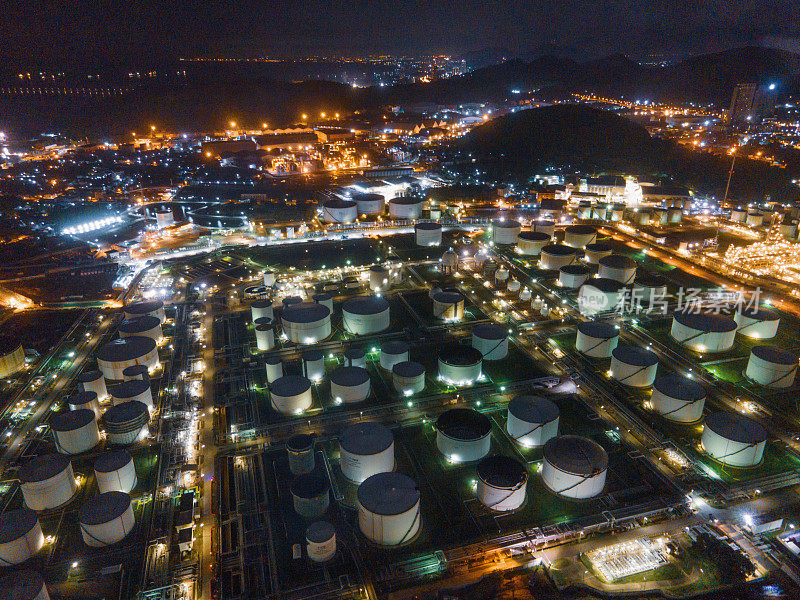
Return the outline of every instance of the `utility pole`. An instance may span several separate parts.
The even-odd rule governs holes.
[[[731,166],[729,172],[723,200],[723,204],[727,201],[729,189],[733,173],[734,173],[734,168],[736,156],[736,148],[734,147],[732,154],[732,159]]]

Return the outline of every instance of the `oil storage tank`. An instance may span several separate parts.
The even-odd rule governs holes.
[[[319,563],[327,562],[333,558],[336,552],[336,532],[334,526],[330,523],[326,521],[317,521],[306,527],[306,549],[308,557],[312,562]]]
[[[333,301],[333,297],[331,293],[327,292],[320,292],[312,296],[312,299],[315,303],[320,304],[328,308],[332,315],[334,310]]]
[[[560,413],[558,406],[548,399],[537,396],[521,395],[512,399],[507,406],[507,412],[506,431],[510,437],[525,447],[536,447],[544,445],[548,440],[556,436],[558,432]]]
[[[391,371],[394,365],[399,362],[409,361],[409,351],[410,347],[407,342],[400,340],[392,340],[381,345],[379,361],[382,368],[386,370]]]
[[[560,496],[578,500],[591,499],[601,494],[605,486],[608,464],[608,456],[605,450],[597,443],[587,438],[571,435],[563,435],[551,439],[545,444],[543,452],[544,456],[542,474],[544,484],[552,491]]]
[[[384,297],[374,296],[364,296],[348,299],[342,304],[342,311],[343,325],[346,331],[358,335],[365,335],[380,332],[389,328],[391,322],[390,317],[390,305]]]
[[[294,375],[284,375],[269,385],[270,397],[272,407],[279,412],[286,415],[295,415],[300,414],[312,406],[311,382],[308,378]]]
[[[590,315],[612,311],[619,310],[624,299],[623,292],[624,284],[614,279],[598,278],[590,278],[579,289],[577,301],[580,311],[584,314]]]
[[[619,341],[619,330],[612,324],[606,321],[598,320],[580,322],[577,327],[576,340],[575,346],[578,351],[587,356],[594,358],[610,358]]]
[[[632,295],[632,299],[644,306],[655,308],[655,304],[659,302],[666,303],[667,295],[667,282],[665,278],[660,276],[649,273],[644,273],[640,276],[637,276],[634,280]]]
[[[727,351],[733,346],[737,325],[734,319],[727,315],[707,312],[703,313],[692,312],[691,310],[674,311],[670,334],[678,344],[698,352],[710,353]]]
[[[541,251],[540,260],[540,266],[545,269],[557,271],[563,267],[574,263],[577,257],[577,254],[575,249],[565,245],[555,244],[551,244],[543,247]]]
[[[311,473],[296,475],[290,486],[295,512],[306,519],[313,520],[318,519],[326,513],[329,507],[330,499],[330,494],[328,482],[324,477]]]
[[[588,225],[577,224],[566,227],[565,230],[564,244],[571,247],[583,249],[589,244],[595,243],[597,239],[597,229]]]
[[[566,288],[573,289],[579,288],[586,282],[589,277],[590,272],[589,268],[584,265],[578,264],[572,264],[560,268],[558,281],[561,286]]]
[[[99,400],[105,399],[108,395],[105,380],[101,371],[97,370],[92,370],[88,371],[85,371],[79,375],[78,380],[82,385],[84,392],[94,392]]]
[[[612,351],[611,376],[618,382],[631,387],[648,387],[653,385],[658,367],[658,359],[656,354],[649,350],[635,346],[618,346]]]
[[[502,512],[513,511],[525,504],[528,474],[523,464],[516,460],[505,456],[497,455],[484,457],[478,465],[477,470],[477,496],[480,502],[487,508],[494,511]]]
[[[370,290],[377,292],[381,292],[390,289],[393,283],[393,278],[389,270],[384,265],[373,265],[368,269]]]
[[[498,245],[509,245],[517,243],[517,237],[521,230],[521,224],[515,220],[495,220],[492,224],[492,241]]]
[[[472,347],[456,343],[445,346],[440,350],[438,361],[439,378],[444,382],[454,385],[471,385],[482,376],[482,363],[483,357],[480,351]]]
[[[143,403],[152,411],[154,407],[152,397],[151,384],[150,380],[132,379],[110,387],[110,391],[114,404],[118,404],[129,401],[137,401]]]
[[[39,521],[37,512],[28,508],[23,507],[18,509],[6,511],[0,517],[0,564],[7,566],[21,564],[36,554],[44,544],[44,537]]]
[[[555,221],[548,219],[537,219],[531,223],[531,227],[532,231],[544,233],[552,237],[555,231]]]
[[[652,395],[650,401],[654,410],[669,420],[681,423],[692,423],[702,419],[706,396],[703,386],[695,380],[676,375],[659,376],[654,383]]]
[[[323,351],[319,348],[314,347],[304,349],[301,355],[302,359],[303,376],[314,382],[320,382],[325,376],[325,363]]]
[[[111,491],[97,495],[86,502],[79,511],[79,524],[84,542],[91,547],[102,547],[117,543],[122,540],[132,531],[135,524],[135,520],[130,497],[127,493],[119,491]]]
[[[126,319],[135,319],[142,316],[152,316],[158,318],[162,324],[166,320],[163,301],[158,300],[141,301],[128,304],[124,307],[123,312]]]
[[[499,360],[505,358],[508,353],[508,330],[504,327],[495,323],[482,323],[474,326],[472,332],[472,346],[482,354],[483,360]]]
[[[488,454],[491,448],[491,423],[487,417],[476,410],[463,408],[455,408],[442,413],[436,421],[437,436],[436,441],[438,450],[451,462],[470,462],[479,460]]]
[[[341,367],[332,372],[330,379],[331,398],[337,403],[343,402],[344,404],[362,402],[369,396],[370,390],[370,377],[369,373],[365,368],[359,367]]]
[[[124,369],[123,372],[124,381],[135,380],[149,381],[150,380],[148,367],[144,365],[132,365]]]
[[[322,305],[314,303],[300,303],[284,308],[281,315],[283,331],[287,338],[295,343],[306,344],[316,343],[329,337],[331,333],[331,314],[329,309]]]
[[[433,313],[435,317],[451,321],[464,319],[465,298],[460,292],[454,291],[441,291],[434,294],[432,298],[433,306]]]
[[[95,413],[89,409],[78,409],[54,414],[50,419],[50,428],[53,434],[55,445],[59,453],[71,455],[80,454],[89,450],[98,444],[100,439]]]
[[[113,406],[107,409],[101,418],[108,444],[127,445],[140,441],[148,436],[149,411],[147,405],[137,401],[127,401]]]
[[[271,322],[264,323],[262,318],[258,320],[260,321],[255,327],[256,347],[258,351],[267,351],[273,349],[275,344],[274,335],[274,327]]]
[[[586,245],[584,249],[584,262],[597,265],[601,259],[611,255],[612,253],[612,248],[607,243],[601,242],[594,242]]]
[[[366,358],[366,353],[363,348],[350,346],[344,353],[345,364],[348,366],[366,368],[367,363]]]
[[[380,215],[384,210],[385,204],[385,200],[383,195],[376,193],[363,193],[359,194],[353,195],[352,199],[356,202],[358,213],[362,215]]]
[[[83,409],[89,409],[94,413],[95,418],[99,418],[101,412],[97,394],[93,392],[80,392],[70,398],[68,403],[71,411]]]
[[[705,421],[701,441],[707,454],[723,464],[741,468],[751,467],[759,464],[762,460],[767,438],[767,433],[763,426],[751,419],[737,413],[721,412],[716,412],[709,415]]]
[[[412,361],[404,361],[395,364],[392,369],[393,386],[397,392],[405,396],[409,396],[424,390],[425,386],[425,367],[420,363]]]
[[[422,200],[414,197],[397,197],[389,200],[389,214],[394,219],[417,219],[421,215],[422,209]]]
[[[339,442],[342,474],[349,480],[359,484],[374,474],[393,471],[395,466],[394,441],[391,431],[383,425],[377,422],[363,421],[350,426],[341,434]]]
[[[633,282],[636,274],[637,263],[632,259],[624,255],[619,255],[614,254],[601,258],[598,263],[598,274],[600,278],[612,279],[627,285]]]
[[[439,246],[442,242],[442,235],[443,229],[441,223],[431,222],[424,222],[415,224],[415,235],[416,245],[421,246]]]
[[[47,454],[33,458],[22,464],[19,470],[19,477],[25,505],[29,509],[40,511],[56,508],[70,501],[73,497],[77,488],[74,474],[70,460],[62,454]]]
[[[788,388],[793,385],[798,367],[798,357],[794,353],[772,346],[760,345],[752,348],[745,372],[747,378],[765,387],[780,388]]]
[[[94,467],[95,476],[100,493],[115,491],[129,493],[134,489],[138,482],[134,461],[128,451],[124,449],[108,450],[102,454],[95,460]]]
[[[271,384],[278,379],[283,376],[283,364],[280,356],[275,355],[273,356],[269,356],[265,358],[265,366],[267,382]]]
[[[262,318],[274,319],[273,301],[264,299],[265,300],[257,300],[251,303],[251,315],[253,322]]]
[[[0,597],[12,600],[50,600],[47,587],[42,577],[38,572],[30,570],[18,570],[6,574],[0,581]]]
[[[747,337],[755,339],[770,339],[776,336],[780,321],[780,316],[776,311],[769,309],[757,307],[750,308],[746,307],[741,307],[734,313],[733,317],[738,327],[738,333]]]
[[[528,256],[537,256],[541,254],[542,249],[550,243],[552,237],[548,234],[543,232],[529,231],[521,231],[517,237],[517,253]]]
[[[146,315],[138,318],[125,321],[121,323],[118,330],[121,337],[138,336],[148,337],[154,339],[157,343],[162,337],[162,332],[161,321],[156,317]]]
[[[335,198],[322,203],[322,217],[324,222],[333,224],[340,223],[350,223],[356,220],[358,216],[358,208],[356,202],[349,200]]]
[[[373,475],[362,483],[357,489],[359,529],[366,538],[377,545],[387,547],[397,547],[408,543],[416,537],[421,526],[420,517],[420,494],[416,483],[409,477],[400,473],[386,472]]]
[[[98,365],[106,380],[115,380],[119,381],[124,379],[123,371],[127,366],[142,364],[153,370],[160,365],[156,342],[151,338],[136,336],[130,336],[125,338],[119,338],[101,347],[97,354]]]
[[[311,434],[298,433],[290,437],[287,441],[286,446],[290,470],[292,474],[296,475],[313,472],[316,465],[314,446],[315,437]]]

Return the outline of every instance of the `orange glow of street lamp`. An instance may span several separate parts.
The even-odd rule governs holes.
[[[321,112],[320,115],[323,119],[324,118],[326,117],[326,113],[325,112]]]
[[[306,115],[305,113],[301,115],[302,120],[307,120],[307,113]]]
[[[155,131],[156,130],[156,126],[154,125],[152,125],[150,126],[152,131]]]
[[[236,126],[236,122],[234,121],[230,121],[230,123],[229,123],[231,128],[235,128]]]

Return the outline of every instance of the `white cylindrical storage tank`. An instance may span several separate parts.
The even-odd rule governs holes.
[[[517,242],[517,237],[521,230],[521,224],[515,220],[494,220],[492,224],[492,240],[495,244],[502,245],[510,245]]]
[[[776,336],[780,321],[780,316],[776,311],[762,308],[750,308],[742,307],[734,313],[733,317],[738,327],[738,333],[747,337],[755,339],[770,339]]]
[[[9,573],[0,580],[0,597],[10,600],[50,600],[47,587],[42,577],[38,572],[30,570],[20,570]]]
[[[57,413],[50,418],[50,428],[53,434],[55,445],[59,453],[71,455],[80,454],[89,450],[98,444],[100,439],[95,413],[89,409],[80,409]]]
[[[767,433],[763,426],[751,419],[737,413],[716,412],[709,415],[705,421],[701,440],[703,447],[708,455],[723,464],[741,468],[751,467],[759,464],[762,460],[767,438]]]
[[[166,320],[163,302],[159,300],[154,300],[150,301],[141,301],[132,303],[125,306],[123,310],[124,316],[126,320],[131,319],[135,319],[141,316],[152,316],[157,317],[162,323]]]
[[[540,266],[544,269],[557,271],[563,267],[574,263],[577,257],[576,250],[568,246],[557,244],[550,244],[543,247],[541,251],[540,261]]]
[[[267,351],[274,348],[274,329],[272,325],[264,324],[257,324],[255,328],[256,346],[259,351]]]
[[[728,315],[709,313],[695,313],[689,309],[674,312],[670,333],[671,337],[679,344],[694,351],[711,353],[727,351],[733,346],[737,325],[734,319]]]
[[[659,207],[655,207],[652,209],[650,222],[658,226],[667,224],[668,219],[667,212],[666,208]]]
[[[618,346],[612,352],[612,357],[610,369],[612,377],[618,382],[631,387],[648,387],[653,385],[658,367],[658,359],[656,354],[649,350],[635,346]]]
[[[790,388],[794,383],[798,366],[798,357],[794,353],[771,346],[760,345],[752,348],[745,373],[747,378],[763,386],[775,388]]]
[[[695,380],[676,375],[659,376],[654,383],[652,395],[650,401],[654,410],[669,420],[681,423],[692,423],[702,419],[706,396],[703,386]]]
[[[580,322],[577,327],[576,340],[575,346],[577,350],[587,356],[594,358],[610,358],[619,341],[619,330],[609,322],[597,320]]]
[[[531,227],[532,231],[537,232],[544,233],[551,237],[554,235],[555,229],[555,221],[547,219],[540,219],[532,222]]]
[[[495,284],[500,288],[505,287],[509,278],[510,273],[507,269],[503,267],[499,267],[495,272]]]
[[[409,396],[424,390],[425,386],[425,368],[421,363],[410,361],[404,361],[395,364],[392,369],[393,388],[402,395]]]
[[[496,455],[485,457],[477,466],[477,498],[487,508],[494,511],[503,512],[512,511],[521,507],[525,502],[528,477],[527,469],[518,461],[505,456]]]
[[[587,244],[584,249],[584,262],[591,264],[599,264],[600,260],[608,256],[612,255],[612,248],[607,243],[599,242]]]
[[[313,523],[306,528],[306,546],[307,554],[310,560],[317,563],[325,562],[333,558],[336,552],[336,532],[334,526],[330,523],[326,521],[318,521]]]
[[[290,470],[292,474],[296,475],[313,472],[315,468],[316,464],[314,445],[314,435],[298,433],[292,436],[287,441],[286,446]]]
[[[798,223],[789,222],[787,223],[781,223],[779,227],[780,232],[783,237],[788,240],[796,240],[798,232]]]
[[[682,207],[678,206],[679,207],[669,207],[667,210],[667,219],[668,223],[673,224],[679,224],[682,220]]]
[[[521,287],[521,283],[517,279],[511,278],[507,284],[507,291],[511,294],[519,292]]]
[[[508,330],[503,326],[493,323],[483,323],[474,326],[472,332],[472,346],[482,354],[483,360],[499,360],[505,358],[508,353]]]
[[[519,297],[521,301],[526,302],[531,300],[532,294],[531,290],[526,287],[527,288],[523,288],[520,292]]]
[[[79,375],[78,380],[82,385],[85,392],[94,392],[99,400],[105,399],[108,395],[105,380],[101,371],[97,370],[92,371],[85,371]]]
[[[608,456],[605,450],[597,443],[587,438],[571,435],[554,437],[546,443],[543,450],[544,456],[542,474],[544,484],[552,491],[560,496],[573,499],[591,499],[601,494],[605,486],[608,464]]]
[[[132,531],[135,524],[135,520],[130,497],[127,493],[119,491],[102,493],[87,501],[81,508],[79,512],[79,522],[83,539],[86,544],[91,547],[102,547],[117,543],[122,540]]]
[[[356,220],[358,216],[358,210],[357,203],[353,201],[336,198],[322,203],[322,217],[324,222],[329,223],[350,223]]]
[[[101,347],[97,355],[98,365],[106,380],[124,380],[123,371],[127,366],[142,364],[153,370],[160,365],[157,349],[156,341],[152,338],[137,336],[130,336],[125,338],[119,338]]]
[[[333,295],[327,292],[322,292],[313,295],[312,299],[315,303],[320,304],[326,307],[330,310],[331,314],[333,314]]]
[[[442,244],[442,233],[443,229],[441,224],[433,222],[424,222],[415,224],[415,238],[417,246],[437,246]]]
[[[599,265],[598,274],[600,278],[612,279],[627,285],[633,282],[636,274],[637,263],[632,259],[624,255],[618,255],[612,254],[599,260]]]
[[[331,397],[335,403],[356,403],[366,400],[370,392],[370,377],[368,372],[365,368],[359,367],[341,367],[332,372],[330,379],[330,383]]]
[[[7,511],[0,516],[0,566],[9,566],[23,563],[36,554],[42,547],[44,543],[44,536],[38,518],[37,512],[24,507],[14,510]]]
[[[391,288],[392,283],[388,268],[381,265],[372,265],[369,270],[369,286],[371,291],[378,292],[387,290]]]
[[[367,363],[366,358],[366,354],[363,348],[357,347],[349,347],[344,353],[344,357],[346,366],[366,368]]]
[[[174,214],[170,211],[160,211],[155,213],[156,219],[156,223],[157,229],[162,229],[174,224]]]
[[[416,483],[404,474],[392,472],[374,474],[361,484],[357,491],[359,528],[366,538],[379,546],[394,547],[406,544],[415,538],[420,528],[420,494]]]
[[[121,323],[118,330],[121,337],[138,336],[148,337],[158,341],[162,338],[162,332],[161,321],[156,317],[146,315],[138,318],[125,321]]]
[[[756,211],[752,211],[747,214],[746,221],[746,225],[752,227],[760,227],[763,225],[764,217],[763,213]]]
[[[481,352],[472,347],[459,344],[452,344],[442,348],[439,353],[438,362],[439,378],[452,385],[470,385],[480,378],[482,374],[482,362],[483,358]]]
[[[457,253],[449,249],[448,251],[444,252],[440,261],[440,267],[443,274],[452,274],[458,271],[459,263],[459,258]]]
[[[667,299],[667,283],[666,278],[648,273],[643,273],[642,275],[635,278],[632,293],[632,301],[646,307],[652,306],[657,303],[661,302],[663,304]]]
[[[271,287],[275,284],[276,280],[276,275],[275,271],[268,270],[263,273],[263,283],[265,287]]]
[[[540,255],[542,248],[551,243],[551,236],[545,232],[527,231],[521,231],[517,237],[517,252],[522,255],[535,256]]]
[[[438,450],[450,461],[456,463],[477,461],[487,455],[491,449],[491,422],[485,415],[473,409],[455,408],[442,413],[436,421],[437,436],[436,441]]]
[[[124,381],[135,380],[150,381],[148,366],[142,365],[133,365],[125,368],[123,371],[123,375]]]
[[[395,364],[409,360],[409,351],[410,347],[407,342],[400,340],[393,340],[385,343],[380,347],[380,354],[379,361],[382,368],[390,372]]]
[[[90,409],[94,413],[95,418],[99,418],[101,412],[97,394],[94,392],[89,392],[83,391],[71,397],[68,402],[70,410]]]
[[[366,421],[350,425],[339,438],[341,467],[343,475],[349,480],[359,484],[374,474],[393,471],[395,466],[394,441],[391,431],[380,423]]]
[[[577,301],[580,312],[589,315],[613,311],[617,310],[623,297],[622,292],[625,285],[617,280],[601,278],[589,278],[579,289]]]
[[[561,286],[570,289],[576,289],[583,285],[589,277],[590,271],[588,267],[580,264],[572,264],[560,268],[558,281]]]
[[[283,364],[279,356],[270,356],[265,359],[265,365],[267,382],[271,384],[278,379],[283,376]]]
[[[360,194],[353,195],[352,199],[356,202],[358,214],[363,215],[378,215],[384,212],[385,200],[383,195],[376,193],[362,193]]]
[[[432,299],[433,305],[433,313],[435,317],[451,321],[460,320],[464,318],[465,298],[460,292],[452,291],[443,291],[435,294]]]
[[[613,222],[620,221],[623,219],[625,208],[625,204],[614,204],[611,213],[611,219]]]
[[[95,460],[94,467],[95,476],[100,493],[115,491],[130,493],[136,486],[138,481],[134,462],[129,452],[123,449],[104,452]]]
[[[329,486],[327,480],[322,476],[311,473],[306,473],[295,476],[290,486],[295,513],[309,520],[315,520],[321,517],[328,511],[330,500]]]
[[[329,337],[331,333],[331,311],[323,305],[312,303],[299,303],[283,309],[281,317],[284,335],[290,340],[296,343],[305,344],[315,343]]]
[[[578,218],[585,219],[592,219],[592,205],[591,201],[580,201],[578,207]]]
[[[251,305],[251,317],[254,322],[258,319],[263,318],[274,319],[274,314],[273,301],[264,299],[266,300],[256,300]]]
[[[128,445],[140,441],[149,435],[148,425],[149,421],[149,413],[148,406],[138,401],[127,401],[113,406],[107,409],[101,418],[108,443],[119,445]]]
[[[597,238],[597,229],[588,225],[577,224],[566,227],[565,230],[564,244],[571,247],[583,249],[589,244],[595,243]]]
[[[318,382],[325,378],[325,365],[324,354],[322,350],[318,348],[308,348],[302,351],[302,366],[303,376],[313,382]]]
[[[150,380],[131,379],[111,387],[110,391],[114,404],[119,404],[130,401],[136,401],[144,403],[151,411],[154,407],[151,388],[151,384]]]
[[[731,220],[735,222],[741,223],[745,222],[747,215],[747,210],[744,208],[734,208],[731,212]]]
[[[525,447],[536,447],[541,446],[558,434],[560,410],[551,400],[537,396],[523,395],[512,398],[507,407],[507,414],[506,431],[510,437]]]
[[[292,296],[287,296],[282,299],[282,308],[284,309],[292,307],[300,304],[303,302],[303,298],[298,295],[290,295]]]
[[[29,509],[40,511],[56,508],[70,501],[73,497],[77,488],[75,477],[69,458],[61,454],[48,454],[36,457],[24,463],[19,470],[19,477],[25,505]]]
[[[389,201],[389,210],[390,216],[394,219],[418,219],[422,211],[422,200],[412,197],[396,197]]]
[[[288,415],[296,415],[300,414],[312,406],[311,382],[308,378],[294,375],[285,375],[272,382],[269,386],[271,404],[274,409],[283,414]]]
[[[343,326],[347,332],[358,335],[364,335],[381,332],[389,328],[391,323],[389,302],[384,298],[379,296],[362,296],[346,300],[342,305],[342,312]]]

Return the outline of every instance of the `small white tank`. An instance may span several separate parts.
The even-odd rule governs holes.
[[[798,368],[798,357],[791,352],[772,346],[759,345],[752,348],[745,372],[747,378],[765,387],[778,388],[788,388],[793,386]]]
[[[306,548],[309,559],[313,562],[321,563],[326,562],[333,558],[336,552],[336,532],[334,526],[330,523],[326,521],[317,521],[308,526],[306,530]]]
[[[151,388],[151,382],[137,379],[132,379],[110,387],[110,391],[114,405],[130,401],[137,401],[146,405],[151,412],[154,407]]]
[[[637,263],[632,259],[624,255],[619,255],[613,254],[599,259],[599,266],[598,273],[599,277],[618,281],[626,285],[632,283],[636,275]]]
[[[472,346],[482,354],[484,360],[490,361],[504,359],[508,354],[508,330],[503,326],[493,323],[484,323],[475,325],[472,331]]]
[[[367,363],[366,358],[366,354],[363,348],[357,347],[349,347],[344,353],[345,364],[348,366],[366,368]]]
[[[18,570],[9,573],[0,580],[0,597],[10,600],[50,600],[47,587],[42,577],[38,572],[30,570]]]
[[[583,249],[589,244],[595,243],[597,238],[597,231],[594,227],[587,225],[577,224],[566,227],[565,230],[564,244],[571,247]]]
[[[416,244],[419,246],[437,246],[442,244],[442,225],[434,222],[424,222],[415,224],[415,234]]]
[[[554,437],[545,444],[543,452],[544,456],[542,475],[543,482],[551,491],[560,496],[573,499],[586,499],[593,498],[601,494],[605,486],[608,463],[608,455],[602,447],[590,439],[571,435]]]
[[[391,371],[394,365],[399,362],[409,361],[409,344],[401,340],[393,340],[384,343],[380,349],[380,364],[383,369]]]
[[[290,486],[294,508],[297,514],[309,520],[319,519],[328,511],[330,500],[330,493],[328,483],[324,477],[311,473],[296,475]]]
[[[44,536],[38,518],[37,512],[24,507],[19,509],[7,511],[0,516],[0,564],[7,566],[20,564],[32,557],[41,549],[44,543]]]
[[[425,386],[425,368],[421,363],[410,361],[404,361],[395,364],[392,369],[393,386],[398,393],[404,396],[409,396],[424,390]]]
[[[442,291],[434,295],[433,300],[433,313],[435,317],[451,321],[460,320],[464,318],[465,298],[461,293],[457,292]]]
[[[308,348],[302,351],[302,356],[303,376],[313,382],[318,382],[325,378],[325,365],[324,354],[322,350],[318,348]]]
[[[658,357],[653,351],[634,346],[618,346],[612,352],[612,357],[610,369],[612,377],[618,382],[631,387],[648,387],[653,385],[658,367]]]
[[[144,381],[148,381],[150,380],[148,367],[144,365],[132,365],[125,368],[122,373],[124,382],[125,381],[136,379]]]
[[[516,510],[525,503],[528,474],[524,466],[516,460],[505,456],[496,455],[483,458],[477,468],[478,481],[477,488],[477,496],[480,502],[488,509],[498,512],[506,512]]]
[[[576,350],[592,358],[610,358],[619,341],[619,330],[609,322],[597,320],[580,322],[577,327],[576,340]]]
[[[92,371],[85,371],[77,378],[82,384],[84,391],[89,392],[94,392],[99,400],[102,400],[108,397],[105,380],[101,371],[97,370]]]
[[[279,356],[270,356],[265,359],[265,365],[267,382],[271,384],[281,377],[283,376],[283,364]]]
[[[560,413],[558,406],[549,400],[538,396],[523,395],[512,398],[507,407],[507,416],[506,431],[511,438],[525,447],[535,447],[542,446],[550,439],[556,436],[558,432]]]
[[[394,440],[391,431],[380,423],[364,421],[350,426],[341,434],[339,442],[342,474],[349,480],[358,483],[377,473],[392,471],[395,467]]]
[[[543,232],[527,231],[523,231],[518,234],[517,241],[517,253],[528,256],[536,256],[540,255],[542,248],[551,243],[551,235]]]
[[[311,344],[325,339],[331,335],[331,311],[325,306],[313,303],[298,303],[283,309],[281,318],[282,322],[283,332],[291,341],[301,344]]]
[[[274,328],[272,324],[260,323],[255,326],[256,346],[259,351],[267,351],[273,349],[275,344],[274,333]]]
[[[135,524],[135,520],[130,497],[127,493],[119,491],[111,491],[94,496],[84,504],[79,511],[79,523],[84,542],[91,547],[102,547],[116,543],[124,539],[132,530]]]
[[[77,488],[74,473],[69,459],[59,454],[49,454],[36,457],[24,463],[19,470],[19,477],[25,505],[32,510],[40,511],[58,507],[70,501],[74,495]]]
[[[586,282],[589,277],[590,272],[588,267],[580,264],[575,264],[562,267],[559,270],[559,277],[558,282],[562,287],[570,289],[578,289]]]
[[[706,395],[704,388],[697,381],[677,375],[660,376],[655,380],[651,400],[652,408],[668,420],[683,423],[690,423],[698,421],[702,418]]]
[[[737,413],[716,412],[709,415],[705,421],[701,440],[703,447],[708,455],[725,465],[743,468],[755,466],[761,462],[767,439],[767,433],[763,426],[754,420]]]
[[[312,405],[311,381],[305,377],[290,375],[285,375],[272,382],[269,386],[271,402],[272,407],[279,412],[286,415],[300,415]]]
[[[123,449],[105,451],[94,462],[94,472],[100,493],[115,491],[130,493],[138,483],[134,462],[129,452]]]
[[[521,230],[521,225],[518,221],[512,220],[504,220],[495,220],[492,224],[492,240],[495,244],[502,245],[509,245],[517,243],[517,237]]]
[[[97,419],[100,416],[101,412],[97,394],[95,392],[85,391],[77,394],[69,399],[69,406],[70,410],[88,409],[92,411]]]
[[[584,251],[584,261],[589,264],[593,264],[597,265],[601,259],[612,254],[612,249],[608,244],[601,242],[597,243],[590,243],[585,246]]]
[[[50,426],[58,453],[73,455],[80,454],[89,450],[98,444],[100,440],[98,427],[95,414],[91,409],[80,409],[67,411],[55,414],[50,419]]]
[[[149,421],[149,413],[147,405],[137,401],[127,401],[113,406],[106,410],[101,419],[103,423],[107,442],[111,444],[126,445],[140,441],[149,435],[148,425]]]
[[[372,291],[377,292],[385,291],[391,288],[392,283],[389,271],[387,268],[381,265],[372,265],[369,270],[369,286]]]
[[[275,271],[268,270],[263,273],[263,284],[267,287],[271,287],[275,284],[276,280],[276,275]]]
[[[316,461],[314,447],[314,435],[308,434],[298,433],[289,438],[286,445],[289,463],[289,467],[292,474],[296,475],[314,472]]]
[[[368,372],[365,368],[359,367],[341,367],[332,372],[330,379],[330,383],[331,397],[336,404],[343,403],[347,404],[361,402],[365,401],[369,395],[370,391],[370,377]]]
[[[313,295],[312,299],[315,303],[320,304],[328,308],[332,315],[334,308],[333,301],[333,297],[331,293],[327,292],[322,292]]]
[[[391,323],[390,306],[387,300],[383,297],[376,295],[374,296],[362,296],[349,299],[342,304],[342,320],[344,328],[347,332],[359,335],[364,335],[381,332],[389,328]]]
[[[274,319],[273,301],[264,299],[265,300],[256,300],[251,305],[251,316],[254,323],[258,319],[263,318]]]
[[[772,339],[777,333],[780,322],[780,315],[775,311],[763,308],[743,308],[736,311],[733,316],[734,320],[738,327],[738,334],[754,339]]]
[[[476,461],[487,455],[491,448],[491,423],[485,415],[473,409],[455,408],[442,413],[438,418],[436,423],[437,437],[436,441],[438,450],[450,461],[455,463]]]
[[[362,483],[357,490],[359,527],[363,535],[370,541],[380,546],[395,547],[404,545],[414,540],[421,526],[420,511],[420,494],[416,483],[409,477],[400,473],[383,472],[373,475]]]

